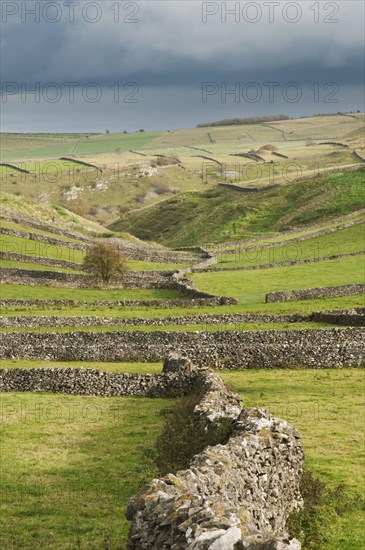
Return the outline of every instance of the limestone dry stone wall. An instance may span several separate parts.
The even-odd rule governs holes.
[[[197,330],[211,326],[223,330],[223,328],[229,324],[238,325],[245,323],[287,323],[310,322],[315,314],[307,315],[301,315],[297,314],[289,315],[233,314],[223,314],[215,315],[204,314],[200,315],[156,318],[116,318],[85,316],[81,317],[75,316],[70,317],[50,316],[4,316],[0,317],[0,327],[5,328],[16,328],[29,327],[27,328],[54,327],[105,326],[138,326],[197,325]],[[351,320],[354,316],[361,318],[364,316],[345,312],[341,312],[341,319],[345,314],[347,319]]]
[[[174,374],[124,374],[105,372],[90,368],[77,368],[63,367],[65,368],[0,369],[0,392],[45,392],[76,395],[109,396],[161,397],[174,397],[183,395],[191,391],[194,379],[178,373]]]
[[[323,312],[313,312],[310,317],[312,321],[317,322],[321,322],[335,324],[339,325],[356,326],[365,326],[365,308],[355,308],[351,310],[338,310]]]
[[[294,260],[289,260],[285,261],[262,264],[242,266],[234,267],[235,266],[225,267],[205,267],[207,268],[194,267],[191,272],[211,272],[234,271],[241,271],[272,268],[304,264],[324,261],[331,260],[335,260],[340,258],[357,256],[365,253],[361,251],[362,252],[356,252],[325,256],[309,258],[310,259]]]
[[[365,326],[365,310],[361,308],[356,308],[349,310],[337,310],[325,312],[316,312],[306,315],[295,314],[289,315],[236,314],[219,314],[213,315],[207,314],[188,316],[153,318],[124,318],[85,316],[38,316],[0,316],[0,328],[50,328],[71,327],[124,326],[154,326],[161,327],[171,325],[195,325],[197,330],[207,330],[211,329],[225,330],[232,324],[238,331],[243,324],[256,323],[263,324],[313,322],[349,326]],[[0,306],[4,304],[0,300]]]
[[[204,423],[207,429],[228,420],[232,423],[233,431],[226,444],[207,448],[193,458],[188,469],[174,474],[170,473],[161,479],[155,479],[129,500],[126,515],[131,522],[127,550],[233,550],[237,548],[245,548],[250,550],[279,549],[295,550],[300,549],[300,543],[295,539],[290,539],[286,531],[286,524],[289,514],[301,505],[299,486],[303,461],[303,450],[300,434],[285,421],[277,419],[260,409],[243,410],[240,398],[226,389],[220,377],[208,370],[198,370],[197,384],[201,390],[202,396],[194,411],[194,416]],[[174,360],[172,366],[165,363],[164,370],[176,372]]]
[[[164,308],[179,307],[183,308],[207,306],[210,307],[228,305],[233,305],[237,304],[237,300],[229,297],[223,297],[211,295],[210,297],[194,297],[171,300],[124,300],[116,301],[98,300],[89,302],[76,300],[45,300],[39,299],[35,300],[17,299],[0,299],[0,306],[7,307],[31,307],[35,309],[47,308],[48,306],[55,307],[74,307],[95,306],[115,308],[134,307],[155,307]]]
[[[92,275],[45,270],[30,270],[22,268],[0,268],[0,281],[3,283],[34,285],[40,284],[48,286],[59,286],[73,288],[90,288],[100,286],[100,281]],[[149,271],[130,271],[121,279],[116,277],[108,286],[108,288],[123,288],[146,289],[174,288],[174,283],[171,278],[173,271]]]
[[[297,290],[277,291],[266,294],[266,303],[277,302],[294,301],[330,297],[336,297],[361,294],[365,292],[365,283],[360,283],[358,284],[352,284],[336,286],[332,286],[308,289]]]
[[[162,360],[170,352],[187,353],[195,364],[221,369],[272,368],[329,368],[349,366],[360,367],[365,363],[364,329],[357,327],[344,328],[252,331],[217,331],[213,332],[167,331],[126,331],[96,332],[78,331],[66,333],[4,332],[0,342],[0,359],[30,359],[61,361],[132,361],[153,362]]]

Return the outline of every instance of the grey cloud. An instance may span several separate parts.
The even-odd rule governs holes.
[[[359,92],[363,79],[364,3],[355,1],[320,2],[320,22],[314,23],[314,12],[308,8],[316,3],[304,1],[295,3],[301,6],[302,18],[296,23],[287,23],[281,15],[282,3],[273,23],[269,23],[267,7],[258,23],[234,22],[232,16],[223,24],[219,14],[209,18],[207,23],[202,23],[202,1],[161,1],[147,0],[139,2],[138,23],[115,22],[111,7],[116,5],[115,0],[98,2],[103,14],[98,22],[90,23],[77,16],[72,24],[65,17],[56,24],[45,21],[21,23],[15,16],[2,25],[2,61],[4,82],[25,82],[30,86],[36,82],[55,82],[61,84],[68,81],[84,83],[93,81],[107,88],[115,82],[124,83],[135,80],[144,91],[145,103],[153,106],[155,121],[160,121],[164,103],[170,105],[173,114],[171,91],[175,92],[175,103],[180,101],[182,90],[188,90],[189,101],[183,100],[186,120],[189,115],[197,122],[211,117],[210,113],[199,115],[202,110],[200,92],[202,81],[235,83],[276,81],[282,84],[293,81],[303,86],[313,82],[335,82],[343,89],[351,85],[357,98],[351,105],[358,104]],[[324,23],[323,18],[331,16],[331,10],[323,11],[326,6],[339,6],[338,23]],[[263,104],[249,107],[270,113],[280,106]],[[220,105],[216,118],[229,117],[227,105]],[[47,105],[42,113],[50,113],[50,119],[55,119],[58,108]],[[88,0],[81,0],[75,10],[76,16]],[[238,114],[240,106],[231,106],[232,117]],[[96,114],[102,109],[101,104],[95,104],[92,108]],[[312,105],[308,101],[307,108],[314,113],[318,106]],[[138,109],[131,109],[134,117],[138,118]],[[295,113],[302,114],[303,103]],[[5,107],[5,111],[10,112],[10,101]],[[27,102],[23,109],[30,108],[31,102]],[[127,14],[121,8],[120,18]],[[141,101],[139,108],[142,113],[144,108]],[[222,2],[210,3],[220,7]],[[80,117],[84,116],[80,103]],[[159,126],[151,121],[150,127]],[[156,99],[157,90],[161,103]],[[236,2],[228,2],[230,8]],[[60,7],[66,2],[59,0]],[[260,1],[261,7],[268,3]]]

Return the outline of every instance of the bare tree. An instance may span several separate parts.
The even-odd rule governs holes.
[[[97,277],[101,278],[104,283],[108,284],[113,277],[118,276],[123,279],[129,269],[127,259],[116,247],[110,244],[98,243],[93,246],[85,255],[83,262],[83,265],[86,270],[92,273]]]

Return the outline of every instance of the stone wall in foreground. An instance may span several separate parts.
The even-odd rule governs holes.
[[[302,504],[299,487],[303,461],[303,449],[299,433],[284,420],[277,419],[261,409],[242,410],[241,399],[226,388],[220,376],[207,369],[198,369],[186,358],[171,355],[164,363],[163,373],[159,375],[134,375],[106,373],[91,369],[0,369],[0,391],[40,391],[101,396],[124,395],[159,397],[182,395],[194,389],[200,391],[200,399],[194,410],[193,420],[202,423],[207,430],[228,421],[233,428],[226,444],[207,448],[193,458],[188,469],[154,480],[129,500],[126,515],[131,522],[127,550],[160,550],[164,549],[189,550],[235,550],[242,547],[251,550],[277,549],[286,550],[300,550],[299,540],[289,538],[286,527],[288,516]]]
[[[226,389],[221,378],[209,370],[202,369],[197,372],[197,386],[201,389],[202,397],[194,411],[194,416],[206,425],[206,429],[228,421],[232,423],[232,434],[224,445],[209,447],[193,458],[188,469],[174,474],[170,473],[161,479],[154,479],[129,500],[126,515],[131,522],[127,550],[158,550],[162,549],[191,550],[235,550],[239,549],[260,550],[270,549],[293,550],[300,549],[301,545],[296,539],[290,539],[286,531],[286,522],[291,512],[297,509],[301,502],[299,487],[303,461],[303,449],[299,433],[285,421],[277,419],[260,409],[242,410],[240,399]],[[165,363],[164,370],[176,371],[176,362],[171,365]]]
[[[133,361],[152,362],[160,361],[170,352],[187,353],[193,362],[202,366],[228,370],[252,368],[331,368],[348,366],[359,367],[365,363],[364,329],[356,327],[346,328],[253,331],[227,331],[207,332],[171,331],[129,331],[95,332],[80,331],[67,333],[3,332],[0,343],[0,359],[32,359],[62,361]]]

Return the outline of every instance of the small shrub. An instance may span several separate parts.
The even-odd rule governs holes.
[[[159,195],[166,194],[170,192],[170,188],[169,188],[168,184],[161,182],[159,183],[157,183],[154,187],[154,191]]]
[[[155,162],[158,166],[175,165],[181,164],[181,162],[177,157],[161,156],[162,157],[157,157],[157,158]]]
[[[276,151],[277,149],[277,147],[271,144],[269,144],[262,146],[259,150],[259,152],[270,151]]]
[[[172,409],[164,410],[165,421],[163,430],[156,443],[155,456],[155,461],[159,474],[162,475],[179,470],[188,468],[191,460],[194,455],[200,453],[209,445],[215,445],[226,442],[232,430],[232,421],[223,422],[219,427],[206,430],[204,424],[194,418],[194,409],[200,400],[201,396],[198,392],[193,392],[186,396],[179,398]]]
[[[328,534],[339,521],[341,516],[357,507],[364,504],[358,497],[352,496],[344,485],[340,484],[333,489],[329,488],[326,484],[314,476],[309,470],[305,469],[302,476],[300,488],[304,503],[303,507],[300,511],[292,513],[288,521],[288,529],[291,536],[299,539],[302,543],[304,548],[321,548],[328,540]]]
[[[84,197],[78,196],[80,197],[67,201],[67,209],[76,214],[80,216],[85,216],[89,210],[90,207],[88,202]]]

